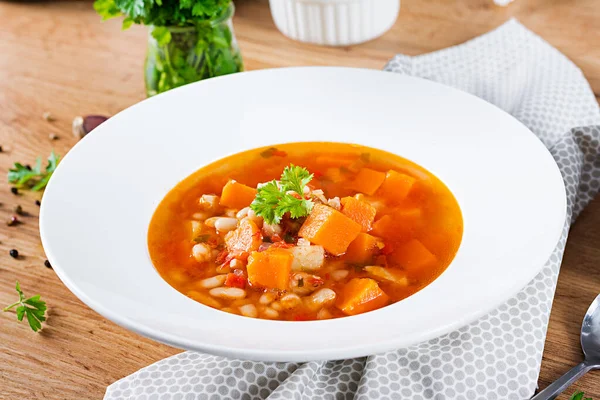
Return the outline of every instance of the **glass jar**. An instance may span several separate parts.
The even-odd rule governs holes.
[[[232,22],[234,7],[232,3],[225,13],[216,19],[207,21],[199,21],[195,26],[179,27],[159,27],[151,26],[149,32],[148,48],[145,66],[145,76],[146,92],[149,97],[186,84],[208,78],[243,71],[243,62],[234,33]]]

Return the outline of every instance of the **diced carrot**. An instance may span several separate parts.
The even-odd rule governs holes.
[[[380,308],[388,304],[389,298],[386,293],[381,290],[375,280],[368,278],[354,278],[347,283],[343,289],[341,299],[337,306],[341,311],[348,315],[355,315]]]
[[[395,209],[389,214],[383,216],[373,223],[371,233],[377,236],[388,238],[402,239],[406,240],[411,236],[416,229],[420,227],[423,221],[422,218],[422,211],[418,208],[410,208],[408,209]]]
[[[404,200],[408,195],[413,185],[417,181],[414,177],[397,172],[393,170],[389,170],[386,175],[384,180],[379,189],[377,194],[385,198],[386,201],[390,204],[396,204]]]
[[[314,207],[311,213],[302,226],[298,233],[299,236],[304,238],[315,244],[323,246],[326,250],[334,255],[341,255],[346,251],[349,245],[358,235],[362,229],[361,225],[331,207],[320,204]]]
[[[408,271],[418,271],[433,266],[437,261],[436,256],[429,251],[418,239],[413,239],[405,243],[398,244],[391,255],[387,256],[389,261],[402,267]]]
[[[238,228],[225,234],[225,242],[228,250],[232,253],[257,251],[262,242],[262,236],[260,230],[254,222],[246,218],[241,221]]]
[[[384,215],[376,221],[373,225],[371,232],[375,235],[382,237],[388,237],[394,235],[395,231],[396,223],[390,215]]]
[[[290,275],[293,256],[290,252],[283,249],[269,249],[262,252],[254,252],[249,256],[247,268],[248,278],[251,285],[264,288],[285,290],[289,288]]]
[[[374,207],[365,201],[358,200],[354,197],[345,197],[341,199],[342,208],[341,212],[362,226],[362,232],[368,232],[371,228],[377,211]]]
[[[349,188],[354,190],[358,192],[364,193],[369,195],[373,195],[380,187],[384,182],[386,178],[386,174],[385,173],[368,168],[362,168],[358,173],[352,182],[350,182]]]
[[[325,177],[332,181],[333,183],[337,183],[341,182],[345,179],[344,178],[340,169],[341,168],[331,167],[332,168],[327,168],[325,171]]]
[[[229,180],[223,188],[220,200],[220,205],[231,208],[237,209],[241,209],[250,205],[254,199],[257,193],[256,189],[240,183],[234,180]]]
[[[364,264],[369,263],[374,255],[376,249],[378,249],[377,245],[378,239],[366,233],[360,233],[356,239],[349,245],[344,258],[347,262],[355,264]]]

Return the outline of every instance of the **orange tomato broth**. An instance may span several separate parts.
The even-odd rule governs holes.
[[[384,151],[363,146],[339,143],[318,143],[293,143],[280,145],[255,149],[224,158],[202,168],[183,180],[170,191],[158,206],[149,226],[148,239],[149,252],[153,263],[158,272],[172,287],[195,300],[215,308],[238,314],[240,305],[251,304],[261,307],[258,300],[265,290],[246,287],[247,296],[240,300],[225,301],[212,299],[206,290],[198,288],[198,280],[216,275],[218,266],[214,262],[200,263],[190,254],[195,243],[190,234],[191,217],[200,210],[198,200],[204,194],[220,195],[223,187],[231,179],[255,188],[258,183],[279,179],[284,168],[290,164],[305,167],[315,175],[309,186],[313,189],[323,189],[326,198],[353,196],[358,192],[349,188],[362,167],[384,172],[392,170],[414,177],[416,181],[405,199],[397,204],[393,201],[383,201],[378,192],[365,197],[378,206],[374,224],[386,215],[393,215],[394,226],[378,236],[385,244],[376,258],[379,263],[383,262],[389,270],[399,272],[407,277],[409,285],[401,286],[378,280],[379,286],[389,297],[388,305],[401,300],[415,293],[432,282],[448,267],[458,250],[463,235],[463,219],[458,203],[448,188],[430,172],[418,165],[401,157]],[[339,297],[347,283],[354,278],[371,277],[361,266],[344,262],[344,255],[337,257],[328,255],[321,270],[313,272],[325,281],[324,287],[333,289]],[[403,248],[414,239],[418,239],[435,257],[435,261],[422,268],[407,268],[397,263],[404,258],[397,250]],[[302,307],[292,310],[280,310],[277,319],[292,321],[317,319],[317,312]],[[341,267],[349,270],[348,276],[340,281],[331,280],[330,273]],[[335,306],[327,308],[331,318],[348,316]],[[224,234],[218,233],[223,240]]]

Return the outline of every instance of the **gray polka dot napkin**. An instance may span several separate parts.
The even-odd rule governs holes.
[[[534,393],[540,367],[548,320],[562,256],[570,224],[600,189],[600,111],[593,94],[581,71],[569,60],[550,45],[515,21],[509,21],[494,31],[458,46],[416,57],[398,55],[385,66],[386,71],[416,76],[440,82],[474,94],[507,111],[528,126],[550,150],[560,168],[566,184],[568,200],[567,220],[559,244],[541,272],[526,288],[499,308],[477,322],[442,337],[407,348],[359,359],[302,363],[267,363],[236,360],[192,352],[185,352],[153,364],[109,386],[104,399],[412,399],[526,399]]]

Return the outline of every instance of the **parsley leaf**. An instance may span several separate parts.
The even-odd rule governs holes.
[[[278,185],[277,181],[274,180],[269,182],[258,189],[256,197],[249,207],[258,215],[262,216],[265,221],[270,224],[278,224],[281,220],[282,216],[276,210],[281,197],[286,193],[282,193]]]
[[[102,20],[107,20],[112,18],[117,17],[122,15],[120,10],[116,5],[114,0],[96,0],[93,5],[93,6],[96,11],[102,18]]]
[[[25,315],[32,330],[36,332],[42,328],[41,322],[46,321],[45,313],[47,308],[45,302],[40,299],[40,295],[36,295],[26,299],[24,294],[21,289],[18,280],[16,283],[16,290],[19,295],[19,300],[13,304],[8,306],[3,309],[4,312],[8,311],[16,306],[16,315],[18,320],[22,321]]]
[[[313,177],[305,168],[292,165],[285,168],[279,182],[275,180],[267,183],[258,189],[256,196],[250,207],[256,214],[262,217],[269,224],[277,224],[281,222],[281,218],[288,212],[292,218],[299,218],[308,215],[311,211],[314,205],[313,200],[303,198],[304,188]]]
[[[584,398],[584,392],[580,391],[575,393],[570,397],[570,400],[592,400],[592,398]]]
[[[289,212],[292,218],[299,218],[308,215],[312,209],[314,205],[313,200],[308,200],[303,198],[299,199],[290,195],[284,195],[281,199],[279,203],[277,208],[277,212],[282,216],[287,212]]]
[[[303,195],[303,190],[306,185],[312,180],[314,174],[310,174],[308,170],[302,167],[291,164],[285,168],[281,177],[281,183],[285,191],[292,190],[301,195]]]
[[[14,163],[13,168],[9,169],[8,176],[8,181],[19,188],[28,188],[34,191],[38,191],[46,187],[46,186],[57,166],[60,158],[53,152],[49,155],[47,167],[45,167],[45,171],[42,171],[40,158],[36,159],[36,164],[33,168],[25,166],[18,162]]]

